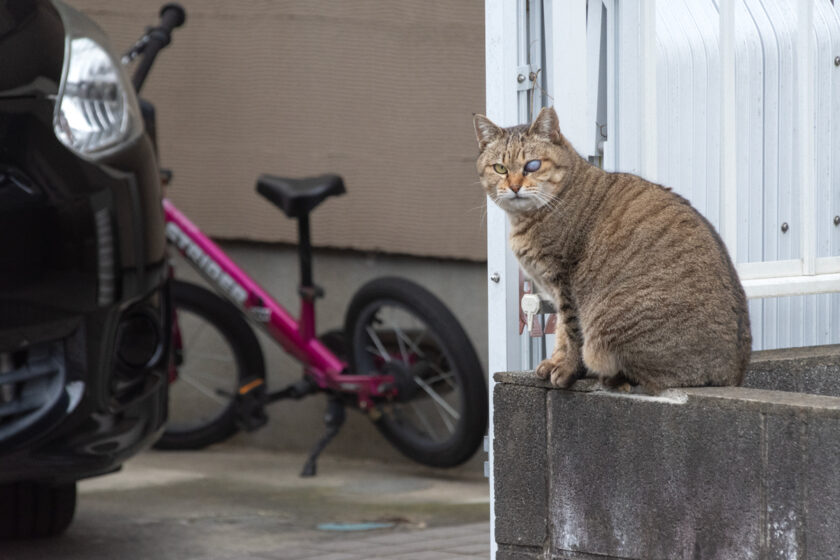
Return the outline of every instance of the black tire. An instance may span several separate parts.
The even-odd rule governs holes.
[[[354,296],[346,313],[345,326],[349,365],[354,373],[391,373],[397,377],[400,394],[395,401],[380,403],[381,414],[375,424],[389,442],[408,457],[422,464],[435,467],[454,467],[468,460],[480,446],[487,428],[488,398],[484,374],[473,346],[457,319],[439,299],[421,286],[401,278],[385,277],[368,282]],[[420,407],[430,405],[433,412],[430,416],[420,412]]]
[[[260,345],[252,330],[236,307],[211,291],[197,285],[175,280],[172,286],[172,294],[182,342],[180,356],[176,356],[179,377],[169,385],[169,415],[166,430],[153,447],[173,450],[200,449],[228,438],[237,432],[235,398],[239,387],[251,380],[265,377],[265,365]],[[205,352],[212,347],[213,355],[200,354],[199,348]],[[173,353],[179,351],[173,343]]]
[[[75,512],[76,502],[76,483],[53,485],[37,482],[23,481],[0,485],[0,539],[26,539],[52,537],[63,533],[71,523]]]

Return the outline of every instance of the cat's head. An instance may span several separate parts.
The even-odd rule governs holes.
[[[512,214],[524,214],[546,206],[556,205],[556,197],[564,187],[564,180],[574,163],[576,156],[574,150],[560,133],[558,117],[553,108],[543,108],[532,124],[506,128],[499,127],[483,115],[475,115],[474,124],[481,153],[477,161],[477,169],[481,179],[481,183],[488,195],[505,211]]]

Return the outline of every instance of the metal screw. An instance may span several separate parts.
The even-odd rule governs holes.
[[[524,82],[526,78],[523,74],[519,74],[517,77],[517,81],[518,83],[522,83]]]
[[[497,283],[500,281],[500,277],[499,273],[495,272],[490,276],[490,279],[492,282]]]
[[[781,226],[781,231],[784,233],[788,232],[789,226],[787,222],[783,222]]]
[[[835,67],[836,66],[840,66],[840,56],[836,56],[834,60]]]
[[[840,215],[833,217],[833,222],[835,226],[839,226],[840,224]]]
[[[531,82],[533,82],[536,80],[537,74],[534,72],[530,72],[528,77]]]

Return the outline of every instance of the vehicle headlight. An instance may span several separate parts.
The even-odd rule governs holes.
[[[122,66],[109,48],[106,35],[92,20],[57,0],[52,0],[61,16],[65,31],[65,51],[62,77],[56,102],[53,124],[56,136],[64,145],[83,157],[94,159],[110,154],[136,139],[142,132],[143,126],[137,101],[133,88]]]

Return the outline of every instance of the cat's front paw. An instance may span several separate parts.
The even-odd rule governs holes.
[[[577,364],[571,365],[567,360],[560,358],[554,357],[542,361],[537,367],[535,371],[536,375],[542,379],[549,379],[553,385],[562,388],[569,388],[578,378],[582,377],[580,369]]]

